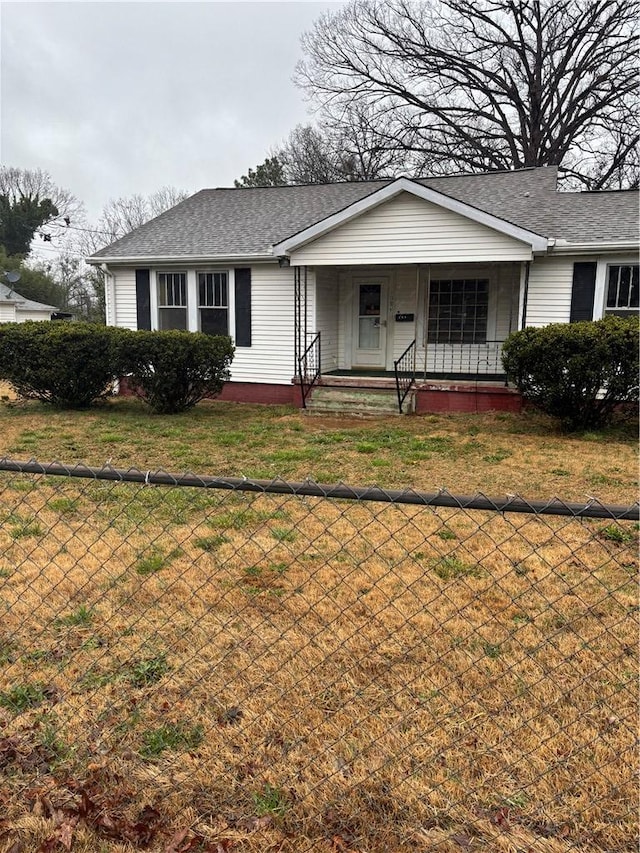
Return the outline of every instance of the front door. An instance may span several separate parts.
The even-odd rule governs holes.
[[[387,319],[387,301],[388,279],[382,277],[354,279],[354,317],[352,367],[384,369],[386,364]]]

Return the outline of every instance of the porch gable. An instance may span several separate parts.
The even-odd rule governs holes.
[[[547,252],[547,239],[468,205],[407,180],[401,179],[383,189],[274,246],[274,255],[288,255],[293,265],[309,265],[474,262],[531,260],[533,253]]]

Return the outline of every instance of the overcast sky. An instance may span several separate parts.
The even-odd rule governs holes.
[[[296,62],[301,56],[299,37],[325,9],[339,7],[339,3],[295,2],[54,2],[50,3],[2,2],[0,6],[1,36],[1,104],[0,154],[3,165],[46,169],[57,184],[70,190],[83,201],[93,222],[108,199],[136,192],[146,194],[166,184],[193,191],[206,187],[233,185],[233,180],[264,159],[270,147],[282,141],[296,124],[310,119],[303,97],[291,80]]]

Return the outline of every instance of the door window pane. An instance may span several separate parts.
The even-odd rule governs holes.
[[[359,302],[359,316],[380,316],[381,298],[381,285],[377,284],[367,284],[365,285],[360,285]]]

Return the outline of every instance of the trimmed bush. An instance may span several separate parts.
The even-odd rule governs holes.
[[[119,342],[124,330],[93,324],[57,321],[53,322],[44,321],[6,324],[0,326],[0,379],[9,382],[21,397],[35,399],[64,408],[86,408],[93,402],[110,394],[115,380],[120,374]]]
[[[229,366],[233,358],[234,348],[229,337],[209,335],[184,331],[136,331],[123,336],[121,353],[127,379],[135,393],[149,404],[155,412],[168,414],[181,412],[190,409],[203,399],[218,396],[229,376]]]
[[[619,405],[638,401],[638,335],[639,327],[638,318],[623,318],[611,316],[598,321],[567,324],[552,324],[542,328],[528,328],[510,335],[503,346],[502,359],[508,379],[514,383],[524,398],[549,415],[559,418],[564,428],[569,431],[597,428],[608,425]]]

